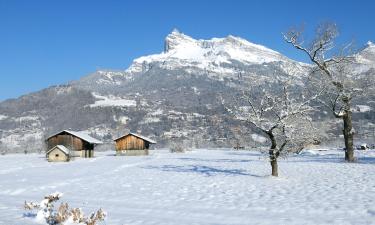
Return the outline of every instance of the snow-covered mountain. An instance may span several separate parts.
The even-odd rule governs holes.
[[[125,71],[113,70],[101,70],[65,85],[51,87],[44,90],[0,103],[0,149],[40,149],[42,139],[47,135],[61,129],[86,130],[96,137],[112,144],[112,139],[128,130],[138,132],[157,140],[161,146],[176,141],[184,141],[196,147],[213,146],[230,146],[239,141],[244,144],[255,144],[258,140],[251,138],[254,132],[245,124],[235,120],[226,111],[223,103],[231,100],[247,88],[249,83],[262,85],[268,83],[267,88],[273,88],[269,85],[276,77],[280,78],[294,76],[297,80],[302,79],[307,75],[310,65],[292,60],[275,51],[240,38],[232,36],[207,40],[197,40],[175,30],[165,38],[163,53],[139,57]],[[373,44],[369,43],[367,47],[356,55],[361,65],[361,72],[370,72],[375,61]],[[371,110],[365,113],[371,119],[375,119]],[[372,110],[375,105],[368,105]],[[361,101],[361,105],[367,105]],[[30,145],[31,141],[36,145]]]
[[[145,70],[145,65],[149,65],[156,62],[163,62],[163,67],[169,69],[179,67],[195,67],[213,72],[222,73],[231,73],[236,72],[234,67],[230,68],[222,65],[227,65],[237,61],[246,65],[267,63],[272,62],[290,62],[291,60],[277,52],[260,45],[254,44],[244,39],[230,35],[225,38],[214,38],[210,40],[196,40],[175,30],[165,38],[165,49],[163,53],[141,57],[136,59],[127,71],[130,72],[141,72]]]
[[[285,73],[297,75],[301,75],[305,73],[306,69],[310,65],[294,61],[273,50],[260,45],[254,44],[244,39],[230,35],[225,38],[214,38],[210,40],[197,40],[175,30],[165,38],[164,47],[164,52],[136,58],[126,71],[98,71],[75,82],[73,84],[86,89],[104,89],[108,88],[112,92],[112,86],[123,86],[137,78],[141,74],[147,73],[148,71],[156,68],[166,70],[178,70],[190,74],[202,74],[218,80],[222,80],[226,78],[230,79],[249,72],[249,68],[260,70],[255,67],[263,67],[269,65],[275,65]]]
[[[375,67],[374,61],[375,57],[375,44],[372,42],[370,41],[366,44],[365,48],[355,55],[358,62],[359,62],[372,67]]]

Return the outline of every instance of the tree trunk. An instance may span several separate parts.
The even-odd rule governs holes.
[[[273,159],[272,158],[270,163],[271,163],[272,172],[272,176],[278,177],[278,168],[277,159],[275,156]]]
[[[272,170],[272,176],[278,177],[278,171],[277,158],[278,154],[275,151],[277,147],[277,143],[275,138],[272,132],[269,132],[267,133],[271,141],[271,147],[269,151],[270,162]]]
[[[345,160],[349,162],[354,162],[354,155],[353,140],[352,121],[352,113],[349,107],[349,110],[345,110],[345,113],[342,118],[343,118],[344,126],[343,132],[345,143]]]

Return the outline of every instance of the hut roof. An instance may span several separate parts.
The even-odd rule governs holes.
[[[50,153],[52,151],[56,148],[58,148],[67,155],[69,155],[69,149],[62,145],[57,145],[55,146],[46,152],[46,154]]]
[[[115,141],[116,141],[120,139],[129,135],[131,135],[137,137],[146,141],[152,144],[156,144],[156,141],[153,140],[144,136],[134,133],[130,132],[114,140]]]
[[[102,144],[104,143],[90,136],[86,133],[82,132],[68,130],[64,130],[48,137],[47,140],[54,136],[55,136],[64,132],[68,133],[79,138],[88,142],[92,144]]]

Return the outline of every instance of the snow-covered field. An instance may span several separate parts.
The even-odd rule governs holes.
[[[109,107],[113,106],[122,107],[135,107],[136,105],[136,101],[134,100],[124,99],[119,97],[113,96],[103,96],[93,93],[93,96],[98,99],[95,103],[90,105],[90,107]]]
[[[182,154],[173,154],[166,151],[154,150],[149,156],[137,157],[116,157],[113,152],[98,153],[97,157],[92,159],[80,159],[67,163],[47,163],[41,154],[0,156],[0,224],[9,225],[18,225],[37,224],[33,218],[23,216],[23,201],[40,201],[44,195],[57,191],[64,193],[62,200],[68,202],[73,207],[81,207],[86,212],[93,211],[101,207],[108,213],[106,225],[141,224],[315,224],[375,224],[375,151],[356,152],[359,159],[357,163],[351,164],[343,162],[343,152],[331,151],[320,152],[312,151],[280,161],[280,178],[269,177],[270,167],[265,158],[256,152],[224,150],[198,150]]]

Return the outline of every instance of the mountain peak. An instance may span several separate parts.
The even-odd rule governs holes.
[[[175,27],[170,34],[169,33],[165,39],[164,50],[165,54],[166,53],[173,49],[177,46],[184,43],[188,43],[195,42],[196,40],[184,34],[177,29]]]
[[[140,72],[148,68],[148,65],[157,62],[162,62],[162,66],[167,68],[188,67],[202,68],[206,70],[221,73],[226,72],[231,73],[234,69],[227,66],[235,62],[239,62],[245,65],[275,62],[291,62],[293,61],[277,52],[264,46],[252,43],[242,38],[230,35],[224,38],[200,39],[195,39],[175,29],[171,33],[166,36],[164,44],[164,49],[163,53],[144,56],[138,58],[134,60],[132,65],[128,68],[127,72]]]
[[[176,35],[183,34],[176,28],[174,28],[171,33],[170,35]]]
[[[364,47],[361,52],[375,52],[375,45],[372,41],[368,41]]]
[[[375,57],[375,45],[373,42],[369,41],[368,41],[364,47],[357,53],[355,55],[358,61],[364,64],[366,64],[373,65],[373,61]]]
[[[251,44],[251,43],[244,39],[236,36],[230,35],[228,35],[225,39],[226,41],[235,42],[246,44]]]

